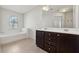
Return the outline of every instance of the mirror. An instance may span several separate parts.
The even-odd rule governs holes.
[[[44,23],[44,24],[46,27],[59,28],[73,28],[73,6],[71,5],[46,5],[48,6],[43,6],[42,9],[42,21],[43,19],[46,23],[47,20],[48,25]]]

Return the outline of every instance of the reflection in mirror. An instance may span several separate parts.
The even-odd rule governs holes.
[[[71,5],[50,5],[46,6],[43,6],[42,9],[42,19],[46,22],[47,20],[48,25],[44,23],[44,24],[46,27],[59,28],[73,28],[73,6]]]

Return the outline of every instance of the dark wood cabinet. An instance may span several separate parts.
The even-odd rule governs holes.
[[[44,32],[42,31],[36,31],[36,42],[37,46],[43,49],[44,49]]]
[[[62,33],[52,32],[42,31],[38,31],[37,29],[36,34],[36,45],[46,51],[50,53],[72,53],[79,52],[79,35],[70,34]]]
[[[58,41],[58,45],[59,49],[58,47],[58,52],[66,53],[75,52],[74,48],[75,50],[74,45],[74,44],[76,40],[75,36],[71,34],[59,33],[61,35],[57,38],[59,38]]]

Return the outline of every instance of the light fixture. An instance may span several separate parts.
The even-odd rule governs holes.
[[[64,9],[60,9],[59,12],[65,12],[69,11],[69,8],[62,8]]]
[[[49,10],[49,7],[48,6],[44,6],[43,5],[42,10],[47,11]]]
[[[64,9],[63,8],[62,12],[66,12],[68,10]]]

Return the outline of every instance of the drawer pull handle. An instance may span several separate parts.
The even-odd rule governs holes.
[[[50,43],[49,44],[50,46]]]
[[[51,40],[50,37],[49,40]]]
[[[58,33],[57,36],[60,36]]]
[[[51,35],[49,32],[49,37]]]
[[[50,48],[49,49],[50,51]]]

